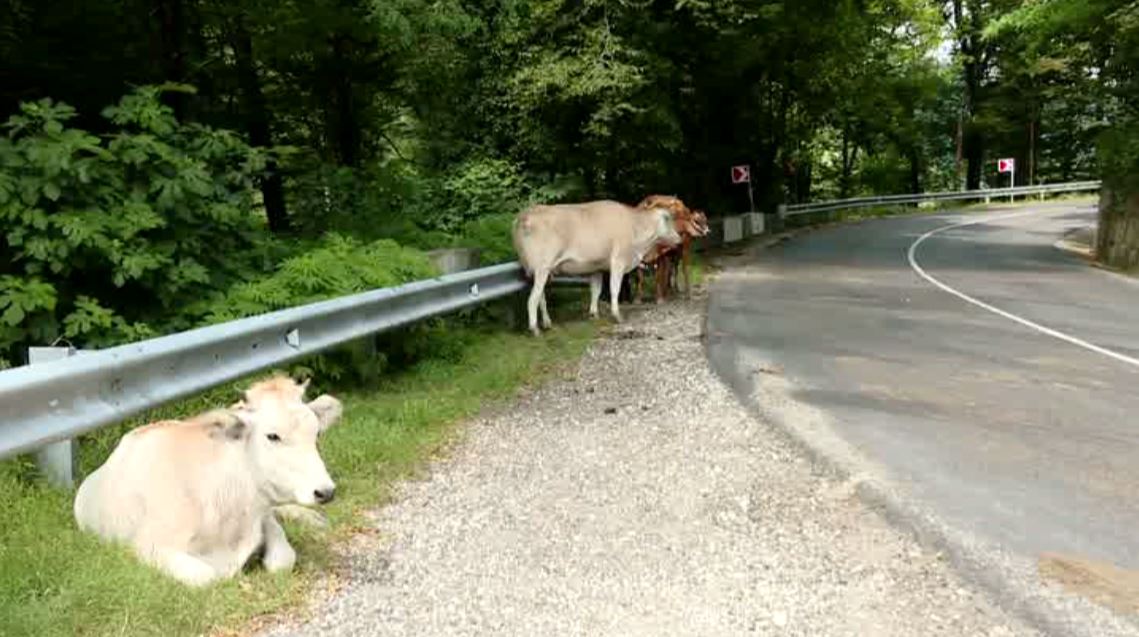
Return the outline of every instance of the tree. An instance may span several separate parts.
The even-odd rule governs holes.
[[[1070,103],[1082,107],[1075,117],[1103,123],[1090,129],[1099,129],[1098,160],[1104,183],[1097,236],[1096,257],[1110,265],[1123,268],[1139,268],[1139,141],[1139,75],[1139,2],[1123,0],[1045,0],[1022,8],[1005,16],[985,33],[991,41],[1017,39],[1047,62],[1052,76],[1066,80],[1061,86]],[[1099,98],[1089,105],[1073,93],[1079,90]]]

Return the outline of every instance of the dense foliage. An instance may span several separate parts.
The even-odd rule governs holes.
[[[63,337],[86,346],[104,345],[204,320],[201,302],[232,290],[254,289],[286,259],[353,239],[358,249],[385,238],[419,250],[465,244],[481,247],[486,261],[510,259],[509,218],[529,202],[606,196],[633,202],[651,192],[674,193],[715,215],[748,206],[747,190],[728,181],[730,164],[751,164],[757,205],[888,192],[1005,185],[994,159],[1016,157],[1020,183],[1094,177],[1103,168],[1113,181],[1137,175],[1134,145],[1136,3],[1119,0],[579,0],[129,0],[58,3],[0,0],[0,117],[8,120],[0,150],[0,209],[4,222],[0,269],[0,357],[15,361],[22,346]],[[273,307],[314,298],[277,289]]]
[[[27,103],[5,123],[7,137],[0,139],[0,217],[3,221],[3,241],[0,246],[0,354],[22,343],[46,343],[61,337],[93,346],[152,334],[157,325],[187,304],[264,267],[270,249],[261,219],[253,213],[252,178],[265,166],[265,154],[252,149],[232,132],[176,122],[168,108],[159,104],[155,88],[133,92],[103,113],[109,123],[103,136],[70,125],[76,114],[71,107],[46,99]]]
[[[1092,122],[1084,131],[1094,134],[1098,149],[1099,171],[1105,182],[1106,192],[1102,200],[1096,255],[1105,263],[1125,268],[1139,268],[1139,3],[1134,0],[1044,0],[1023,6],[994,22],[987,30],[989,40],[1015,47],[1035,65],[1034,77],[1050,99],[1062,104],[1075,102]]]

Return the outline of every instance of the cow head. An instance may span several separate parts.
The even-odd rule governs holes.
[[[656,222],[654,233],[657,243],[669,247],[677,245],[681,242],[681,238],[677,230],[676,220],[673,212],[667,208],[661,207],[653,207],[646,212],[654,216]]]
[[[694,210],[689,221],[689,231],[691,236],[698,237],[706,236],[710,232],[710,228],[708,224],[707,218],[704,212],[700,210]]]
[[[244,394],[244,399],[233,407],[233,412],[244,426],[243,437],[246,442],[252,469],[262,491],[274,505],[287,504],[313,505],[329,502],[335,493],[335,484],[329,475],[317,448],[317,437],[340,418],[342,409],[340,401],[329,395],[323,395],[307,403],[303,400],[307,382],[299,384],[287,377],[276,377],[254,384]]]
[[[689,208],[677,197],[665,195],[648,195],[637,205],[641,209],[646,210],[654,208],[664,208],[670,210],[678,233],[690,237],[703,237],[709,232],[706,216],[700,211],[694,211]]]

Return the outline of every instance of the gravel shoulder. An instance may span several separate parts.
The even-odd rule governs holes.
[[[418,480],[403,484],[392,504],[373,513],[374,529],[359,535],[346,551],[338,587],[314,600],[306,618],[271,628],[267,635],[735,635],[746,633],[792,635],[1034,635],[1033,631],[989,602],[986,596],[956,576],[945,559],[892,526],[857,496],[854,482],[838,479],[772,426],[755,418],[711,371],[705,358],[703,333],[705,298],[698,293],[693,300],[628,311],[629,320],[595,343],[579,364],[511,406],[468,423],[460,440]]]

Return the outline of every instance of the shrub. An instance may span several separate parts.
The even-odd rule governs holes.
[[[14,359],[22,347],[64,337],[81,346],[100,347],[152,334],[160,320],[191,301],[265,267],[269,250],[262,220],[255,213],[253,181],[265,165],[266,157],[229,132],[176,122],[169,108],[159,103],[161,88],[144,86],[103,112],[113,131],[103,137],[67,125],[77,114],[70,106],[46,100],[25,104],[4,126],[8,133],[0,141],[0,358]]]
[[[531,192],[517,166],[504,160],[476,158],[455,166],[444,174],[441,181],[434,185],[420,205],[417,217],[425,228],[451,233],[459,233],[464,225],[470,221],[490,216],[517,213],[529,200]]]
[[[457,246],[480,248],[480,261],[483,266],[511,261],[517,258],[516,252],[513,244],[512,231],[515,214],[497,214],[482,217],[466,222],[455,240]]]
[[[182,320],[196,324],[222,322],[432,277],[437,274],[435,267],[421,251],[401,246],[390,239],[367,243],[331,233],[313,248],[283,261],[271,276],[237,284],[225,291],[188,308]],[[408,328],[395,337],[383,335],[381,351],[376,351],[376,341],[369,339],[305,361],[293,371],[302,375],[315,376],[326,382],[345,380],[363,380],[382,371],[390,365],[402,364],[426,354],[431,347],[438,347],[442,353],[453,344],[444,341],[430,344],[430,336],[437,335],[438,325],[432,324]]]

